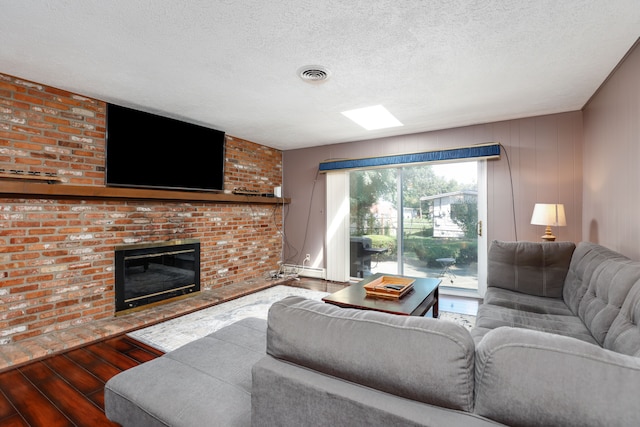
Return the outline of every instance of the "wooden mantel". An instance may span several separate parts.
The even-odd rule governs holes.
[[[34,197],[56,199],[66,198],[89,199],[123,199],[146,200],[181,201],[213,203],[241,203],[264,204],[291,203],[289,198],[282,198],[210,192],[162,190],[130,188],[82,186],[53,183],[36,182],[17,179],[0,179],[0,197],[14,197],[27,198]]]

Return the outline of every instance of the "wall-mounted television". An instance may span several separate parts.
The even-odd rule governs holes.
[[[107,104],[106,131],[106,185],[111,186],[167,189],[180,190],[221,191],[224,187],[225,145],[225,132],[190,123],[112,104]]]

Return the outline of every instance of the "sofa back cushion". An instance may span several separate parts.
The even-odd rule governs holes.
[[[604,341],[604,347],[619,353],[633,356],[640,357],[640,282],[636,282],[627,295],[618,315],[612,324]]]
[[[606,259],[614,259],[627,260],[627,258],[617,253],[597,244],[588,242],[579,242],[573,254],[563,289],[563,300],[575,315],[578,315],[579,306],[588,288],[594,273]]]
[[[618,315],[623,304],[630,290],[640,279],[640,263],[632,261],[614,252],[611,257],[603,260],[594,270],[588,282],[587,290],[580,302],[578,309],[578,315],[599,344],[603,345],[610,328]]]
[[[474,343],[468,331],[455,323],[430,318],[394,315],[380,312],[342,308],[332,305],[299,297],[288,297],[273,304],[268,313],[267,344],[267,353],[274,357],[329,375],[406,398],[453,409],[473,411],[474,370]]]
[[[487,285],[512,290],[532,295],[556,298],[562,298],[562,290],[575,246],[573,242],[513,242],[493,241],[488,254],[488,272]]]

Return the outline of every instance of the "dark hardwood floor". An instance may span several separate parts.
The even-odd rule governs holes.
[[[162,352],[122,335],[23,366],[0,374],[0,426],[117,426],[108,420],[104,414],[104,385],[108,379],[120,372],[160,356]]]

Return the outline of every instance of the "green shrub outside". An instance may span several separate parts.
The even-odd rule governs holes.
[[[371,246],[375,248],[384,248],[388,249],[386,253],[377,255],[377,261],[397,260],[397,240],[395,237],[384,235],[367,235],[363,237],[367,237],[370,238],[372,242]]]
[[[428,237],[422,237],[419,235],[411,235],[404,238],[405,252],[414,252],[419,260],[425,263],[427,267],[436,268],[442,266],[436,260],[440,258],[455,258],[458,265],[467,265],[477,261],[477,241],[472,240],[447,239]],[[377,235],[365,235],[372,240],[372,247],[379,248],[388,248],[387,252],[378,256],[378,261],[397,260],[397,239],[391,236]]]
[[[438,268],[442,266],[435,259],[444,258],[455,258],[458,265],[466,265],[477,262],[477,240],[447,239],[443,238],[423,237],[421,232],[405,237],[404,241],[405,247],[405,252],[414,252],[417,258],[431,268]],[[386,248],[387,252],[377,256],[377,261],[395,261],[397,258],[397,240],[395,236],[378,235],[373,234],[363,236],[370,238],[374,248]]]
[[[458,255],[456,258],[456,262],[462,265],[466,265],[477,262],[477,258],[478,245],[476,240],[466,242],[466,244],[461,246],[459,250]]]
[[[442,258],[456,258],[456,264],[463,265],[467,265],[473,262],[477,261],[477,242],[475,241],[452,239],[426,238],[415,238],[405,239],[405,250],[410,250],[414,251],[419,260],[425,262],[428,267],[436,268],[442,265],[435,260]]]

